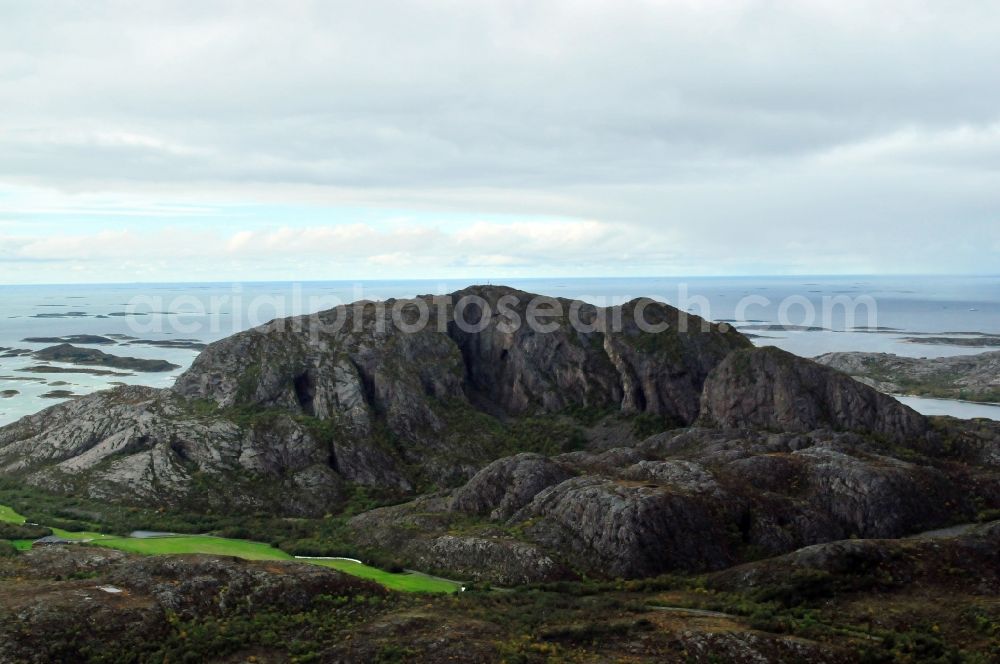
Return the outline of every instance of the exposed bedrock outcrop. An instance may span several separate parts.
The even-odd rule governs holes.
[[[325,438],[320,431],[288,414],[276,413],[244,423],[218,416],[202,416],[191,410],[189,403],[169,391],[130,386],[95,394],[39,412],[0,430],[0,472],[49,489],[116,501],[152,504],[179,504],[188,502],[217,509],[257,510],[267,508],[294,515],[318,514],[342,497],[345,482],[409,490],[412,486],[397,468],[397,462],[378,446]]]
[[[461,512],[449,509],[450,500],[439,495],[421,497],[409,503],[371,510],[354,517],[349,524],[360,547],[369,547],[390,553],[406,560],[415,567],[472,581],[485,582],[506,586],[573,577],[572,573],[558,558],[534,543],[514,537],[503,527],[479,527],[467,532]]]
[[[653,436],[635,447],[608,450],[600,453],[576,452],[549,459],[522,454],[493,462],[449,496],[402,505],[358,517],[353,524],[367,539],[391,546],[404,544],[391,538],[405,532],[407,545],[424,551],[453,528],[456,513],[486,518],[492,525],[490,539],[494,546],[530,545],[568,568],[587,575],[637,577],[665,572],[721,569],[749,558],[779,554],[808,545],[848,538],[892,538],[972,519],[984,505],[1000,505],[1000,478],[987,468],[972,468],[916,457],[906,462],[887,453],[882,442],[852,433],[821,431],[798,434],[691,428]],[[434,566],[445,571],[456,563],[468,570],[466,561],[439,551]],[[546,568],[564,575],[564,568],[532,566],[532,578],[546,575]]]
[[[712,513],[719,505],[714,501],[675,490],[669,485],[637,485],[617,479],[588,476],[567,481],[544,491],[514,517],[514,522],[527,522],[527,535],[545,547],[560,551],[578,568],[613,576],[647,576],[670,570],[714,569],[728,566],[735,558],[726,535],[728,517]]]
[[[835,582],[841,591],[876,588],[883,591],[893,588],[905,588],[917,583],[925,586],[943,582],[950,587],[957,586],[976,595],[995,595],[1000,589],[1000,522],[993,522],[954,530],[959,532],[903,539],[866,539],[842,540],[809,546],[784,555],[735,567],[712,575],[707,581],[711,587],[724,590],[763,588],[768,587],[789,590],[804,595],[807,582],[815,590],[831,591]],[[976,570],[975,573],[955,574],[957,569]]]
[[[540,492],[573,476],[569,469],[538,454],[525,453],[495,461],[478,473],[466,484],[455,492],[452,504],[452,510],[491,517],[495,520],[506,519],[526,505]]]
[[[701,401],[701,418],[704,423],[724,427],[746,427],[785,431],[806,431],[823,428],[874,433],[895,441],[924,437],[928,427],[926,418],[895,400],[832,369],[773,347],[763,347],[734,352],[719,365],[705,383]]]

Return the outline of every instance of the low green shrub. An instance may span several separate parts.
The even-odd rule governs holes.
[[[0,522],[0,540],[10,540],[29,539],[33,540],[52,535],[52,530],[46,527],[23,524]]]

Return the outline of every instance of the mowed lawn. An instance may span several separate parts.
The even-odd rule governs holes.
[[[194,535],[180,535],[149,538],[110,538],[94,541],[93,544],[129,552],[150,555],[177,554],[208,554],[233,556],[249,560],[286,560],[293,559],[290,555],[265,543],[243,540]]]
[[[349,560],[300,559],[301,561],[335,569],[356,576],[372,580],[394,590],[413,592],[444,593],[455,592],[460,587],[454,582],[417,573],[392,573]]]
[[[90,540],[91,544],[145,555],[195,554],[226,555],[251,560],[292,560],[332,568],[345,573],[377,582],[392,590],[412,592],[446,593],[455,592],[461,587],[457,583],[417,573],[393,573],[349,560],[328,560],[308,558],[297,559],[281,550],[264,543],[246,540],[222,538],[204,535],[182,535],[145,538],[120,537],[94,532],[72,532],[52,528],[53,534],[64,539]],[[0,521],[22,524],[25,518],[9,507],[0,504]],[[31,548],[32,540],[15,540],[14,545],[19,549],[26,550]]]
[[[265,543],[208,536],[192,536],[181,535],[149,538],[110,538],[92,541],[92,544],[134,553],[150,555],[181,554],[200,554],[227,555],[250,560],[289,560],[328,567],[355,576],[371,580],[393,590],[412,592],[448,593],[458,591],[459,585],[453,582],[417,573],[393,573],[350,560],[330,560],[310,558],[294,558],[288,554]]]
[[[9,507],[4,505],[0,505],[0,522],[6,522],[8,523],[23,524],[26,519]]]

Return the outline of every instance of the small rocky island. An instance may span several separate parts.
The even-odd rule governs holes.
[[[66,363],[82,366],[97,366],[123,370],[146,372],[165,372],[180,368],[179,366],[163,360],[154,360],[120,356],[109,354],[97,349],[89,348],[81,348],[68,343],[61,343],[32,353],[33,358],[41,361]]]
[[[839,370],[883,392],[991,403],[1000,403],[1000,350],[972,355],[930,358],[915,358],[886,353],[841,352],[825,354],[815,358],[816,362]]]

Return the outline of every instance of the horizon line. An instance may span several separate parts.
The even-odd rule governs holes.
[[[579,281],[586,280],[607,280],[611,281],[659,279],[732,279],[801,278],[881,278],[896,277],[983,278],[1000,278],[1000,273],[934,273],[900,272],[896,273],[802,273],[750,274],[674,275],[663,275],[609,276],[605,275],[583,276],[511,276],[499,278],[461,277],[412,277],[392,279],[386,278],[281,279],[273,280],[248,279],[155,281],[43,282],[17,283],[1,283],[0,287],[62,286],[72,287],[94,286],[216,285],[233,284],[249,284],[368,283],[443,282],[468,282],[472,285],[500,285],[506,281],[530,281],[553,280]]]

